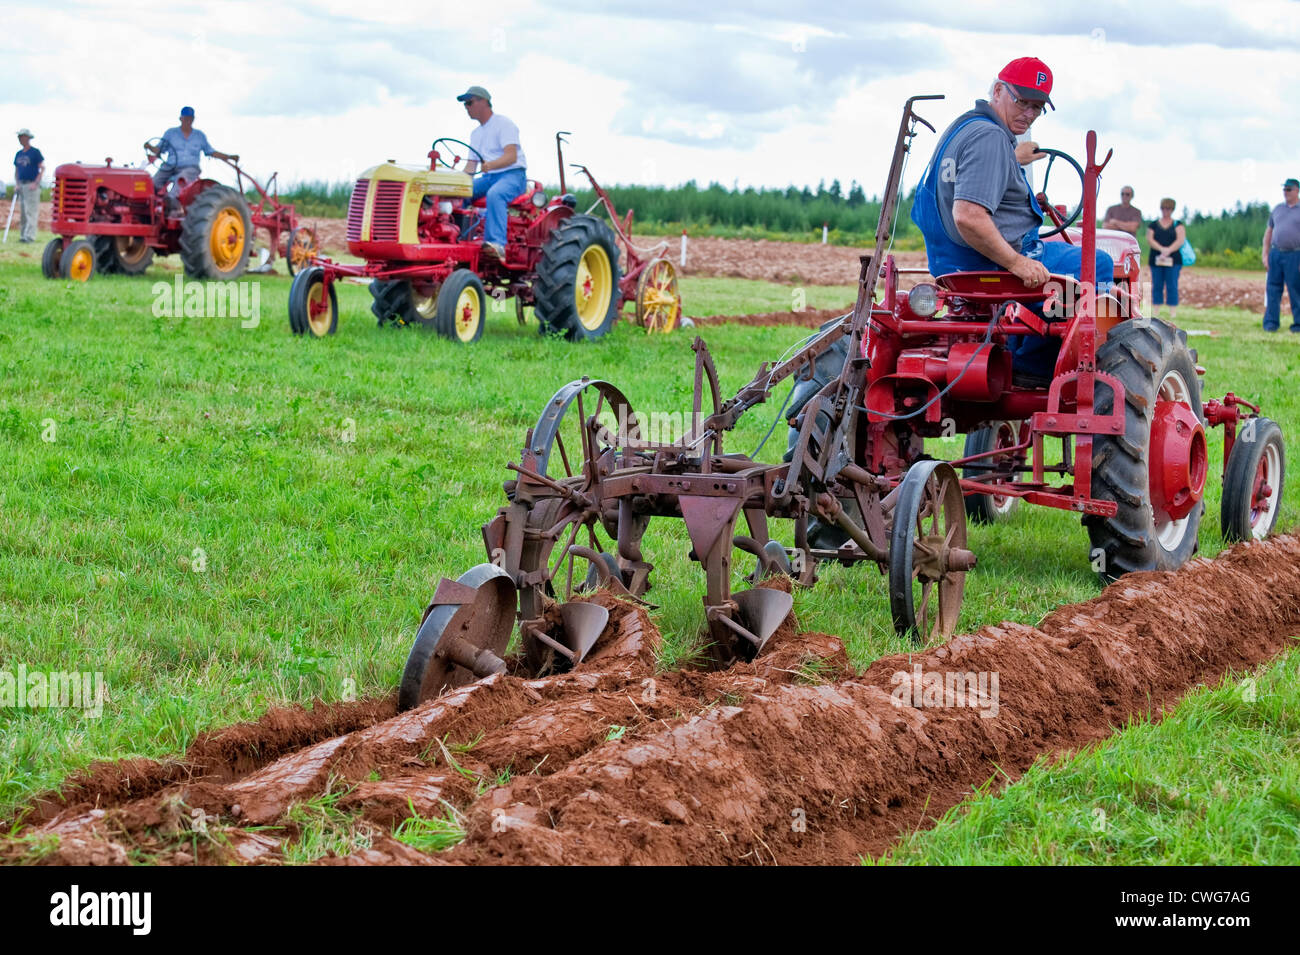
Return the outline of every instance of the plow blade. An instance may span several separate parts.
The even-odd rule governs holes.
[[[757,639],[754,654],[758,653],[791,611],[793,604],[793,595],[779,590],[762,588],[755,588],[735,593],[733,599],[738,606],[737,621]]]
[[[564,629],[562,640],[574,655],[572,661],[575,666],[582,661],[600,637],[609,619],[609,610],[596,604],[585,602],[567,602],[559,606]]]

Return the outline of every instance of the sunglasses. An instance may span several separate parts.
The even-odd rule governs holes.
[[[1121,192],[1121,198],[1131,198],[1134,194],[1131,192]]]

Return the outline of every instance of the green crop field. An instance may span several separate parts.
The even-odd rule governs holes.
[[[513,303],[492,314],[482,342],[463,348],[416,330],[377,329],[364,285],[341,285],[339,335],[324,341],[294,339],[288,332],[285,276],[256,277],[261,321],[156,315],[154,284],[176,274],[157,264],[145,278],[96,277],[85,286],[40,277],[38,244],[24,258],[11,243],[0,256],[0,668],[101,672],[109,695],[98,719],[73,710],[0,708],[0,818],[91,760],[177,755],[200,732],[261,714],[269,705],[383,695],[395,688],[417,621],[440,576],[455,576],[484,559],[479,529],[505,500],[500,486],[528,428],[557,386],[586,374],[620,385],[639,412],[687,409],[692,361],[690,334],[649,337],[625,323],[598,344],[578,345],[543,338],[515,322]],[[1008,619],[1033,623],[1059,603],[1088,599],[1099,591],[1077,515],[1024,507],[1008,527],[971,529],[980,565],[968,578],[962,630]],[[1196,338],[1209,396],[1230,390],[1264,405],[1289,437],[1300,433],[1300,336],[1263,335],[1256,315],[1225,309],[1186,309],[1183,325],[1216,333]],[[819,587],[796,595],[796,610],[804,627],[843,635],[856,666],[904,648],[892,632],[883,580],[874,569],[826,567]],[[646,536],[666,668],[681,664],[699,652],[702,582],[681,527],[659,521]],[[704,330],[728,393],[807,334],[803,329],[720,326]],[[692,315],[764,311],[790,303],[789,288],[744,280],[686,278],[681,290]],[[752,451],[767,431],[785,393],[783,385],[770,403],[752,411],[730,439],[730,449]],[[1218,551],[1220,443],[1212,442],[1211,479],[1201,537],[1202,554]],[[1279,528],[1300,522],[1300,484],[1292,471]],[[810,289],[810,308],[850,302],[852,288]],[[1278,746],[1273,777],[1296,779],[1294,747]],[[780,425],[760,456],[774,462],[785,448]],[[1162,861],[1158,844],[1124,861]]]

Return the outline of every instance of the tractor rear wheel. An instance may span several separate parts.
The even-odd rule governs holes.
[[[481,279],[469,269],[458,269],[452,273],[442,285],[437,295],[435,310],[435,328],[439,335],[450,340],[466,344],[478,341],[482,337],[485,319],[485,295]]]
[[[252,235],[251,218],[244,198],[234,189],[224,186],[212,186],[202,192],[186,209],[182,224],[180,252],[186,273],[192,278],[221,280],[238,278],[247,268]]]
[[[146,271],[154,258],[154,251],[142,236],[114,236],[96,235],[89,237],[95,248],[97,270],[102,274],[116,274],[139,275]]]
[[[94,275],[96,258],[94,248],[91,243],[83,239],[79,239],[67,244],[61,253],[59,271],[60,277],[81,282],[87,282]]]
[[[535,310],[544,331],[563,334],[569,341],[592,340],[605,335],[617,319],[620,301],[619,284],[621,276],[616,238],[611,228],[599,219],[588,215],[574,215],[557,227],[543,246],[535,286]]]
[[[1197,549],[1199,525],[1205,505],[1201,499],[1208,465],[1199,379],[1184,331],[1157,319],[1122,322],[1110,331],[1096,358],[1099,370],[1117,378],[1125,387],[1125,434],[1093,437],[1092,496],[1117,503],[1118,511],[1114,517],[1086,517],[1094,564],[1104,582],[1110,583],[1126,572],[1175,569],[1185,563]],[[1094,408],[1098,415],[1113,414],[1114,396],[1109,386],[1098,380]]]
[[[48,279],[57,279],[60,274],[60,265],[64,244],[63,238],[57,236],[48,242],[44,249],[42,257],[42,274]]]

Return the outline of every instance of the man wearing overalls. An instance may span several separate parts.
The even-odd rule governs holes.
[[[1026,287],[1038,287],[1047,282],[1050,274],[1081,276],[1081,247],[1063,242],[1043,242],[1037,236],[1044,216],[1021,166],[1041,156],[1032,140],[1017,145],[1016,137],[1024,135],[1046,106],[1051,106],[1052,71],[1039,59],[1027,56],[1012,61],[997,75],[987,100],[977,100],[973,109],[958,117],[945,131],[916,194],[911,216],[925,237],[929,270],[935,277],[954,272],[1006,270],[1021,279]],[[1023,379],[1040,379],[1052,374],[1059,338],[1027,336],[1013,348],[1014,368]],[[1096,252],[1098,291],[1107,289],[1115,272],[1111,255]]]

